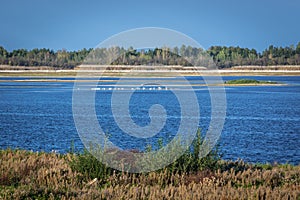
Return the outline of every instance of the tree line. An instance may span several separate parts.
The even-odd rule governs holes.
[[[150,49],[135,50],[131,47],[127,49],[121,47],[117,47],[88,49],[84,49],[76,51],[68,51],[64,49],[56,51],[44,48],[28,50],[24,49],[18,49],[10,52],[0,45],[0,65],[21,66],[48,66],[57,69],[72,69],[84,62],[86,64],[105,64],[109,63],[113,65],[175,65],[188,66],[192,65],[203,66],[209,66],[212,59],[218,68],[229,68],[235,66],[244,66],[249,65],[262,66],[285,65],[300,65],[300,41],[296,46],[292,45],[288,47],[276,47],[272,45],[270,46],[261,53],[254,49],[244,48],[239,47],[213,46],[206,50],[183,45],[179,47],[170,48],[166,47]]]

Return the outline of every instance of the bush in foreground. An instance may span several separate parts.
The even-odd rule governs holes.
[[[165,173],[174,174],[188,174],[197,173],[198,171],[211,170],[216,170],[218,167],[218,162],[220,161],[221,157],[218,150],[218,146],[211,151],[208,155],[202,158],[199,158],[199,153],[204,141],[199,128],[190,147],[188,147],[182,156],[171,164],[163,169],[157,171],[159,172],[164,171]],[[81,179],[92,179],[96,178],[100,180],[105,179],[114,173],[118,174],[122,174],[106,166],[95,158],[89,151],[85,149],[82,153],[77,153],[70,163],[72,169],[81,173],[82,174]],[[158,149],[163,147],[162,142],[164,141],[160,140],[157,145]],[[146,151],[152,151],[152,147],[148,145]],[[114,159],[122,159],[122,155],[115,155],[117,158]],[[90,149],[95,150],[95,147]],[[100,148],[98,151],[102,151]],[[76,152],[72,152],[73,154]]]

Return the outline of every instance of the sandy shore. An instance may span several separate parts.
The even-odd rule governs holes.
[[[115,87],[115,83],[118,79],[98,80],[97,76],[93,78],[89,77],[81,77],[80,79],[76,79],[76,77],[70,76],[66,76],[62,77],[58,76],[16,76],[20,78],[18,79],[0,79],[0,82],[76,82],[93,83],[98,82],[104,84],[101,86],[108,87]],[[227,87],[242,86],[285,86],[288,84],[278,83],[258,83],[236,84],[231,84],[225,83],[221,84],[217,83],[215,84],[209,84],[195,83],[190,85],[198,87],[217,86]],[[141,78],[145,78],[145,79],[149,78],[153,79],[154,78],[162,78],[162,77],[155,77],[151,76],[151,77],[132,77],[138,79],[128,79],[122,80],[122,86],[125,87],[137,87],[136,83],[134,82],[140,83],[141,79]],[[187,85],[182,82],[182,80],[177,80],[172,77],[163,77],[164,78],[161,80],[167,81],[172,87],[176,87],[181,88],[186,86]],[[71,79],[60,79],[62,78],[73,78]],[[5,76],[8,77],[15,77],[13,76]],[[154,87],[157,85],[153,85]]]
[[[25,79],[21,80],[0,80],[0,82],[76,82],[83,82],[87,83],[100,82],[116,82],[113,80],[99,80],[101,81],[95,80],[69,80],[51,79]],[[229,84],[223,83],[225,84],[192,84],[188,85],[188,86],[199,87],[218,86],[226,87],[245,86],[286,86],[287,84],[278,83],[274,84],[261,83],[237,84]],[[187,86],[187,85],[185,84],[179,84],[175,82],[177,81],[172,81],[168,82],[170,85],[170,82],[174,82],[174,84],[171,84],[171,88],[172,87],[183,88]],[[122,84],[123,87],[128,88],[132,87],[134,88],[138,86],[135,84]],[[113,88],[117,85],[113,84],[105,84],[101,86],[107,87],[111,87]],[[156,86],[155,84],[154,87]]]

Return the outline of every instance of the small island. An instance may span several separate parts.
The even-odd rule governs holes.
[[[263,81],[252,79],[237,79],[235,80],[229,80],[224,82],[225,85],[241,86],[252,85],[282,85],[277,82],[273,81]]]

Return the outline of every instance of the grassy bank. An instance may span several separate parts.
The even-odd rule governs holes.
[[[167,168],[159,171],[142,174],[132,174],[119,172],[105,167],[95,159],[89,153],[77,154],[69,154],[61,155],[53,153],[38,153],[19,150],[0,150],[1,163],[0,168],[0,199],[117,199],[300,199],[300,166],[282,165],[252,165],[241,162],[227,162],[220,160],[216,163],[210,163],[200,170],[194,170],[188,171],[176,170],[172,171]],[[215,166],[217,164],[217,168],[210,169],[209,166]]]

